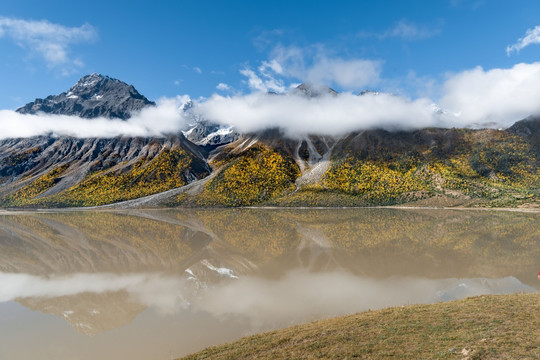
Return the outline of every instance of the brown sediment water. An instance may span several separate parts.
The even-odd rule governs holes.
[[[416,209],[232,209],[176,210],[149,210],[13,213],[0,215],[0,359],[119,359],[169,359],[250,334],[318,319],[395,305],[444,301],[475,295],[539,291],[540,282],[537,278],[540,255],[540,213],[518,212]]]

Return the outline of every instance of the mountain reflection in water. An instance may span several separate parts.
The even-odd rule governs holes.
[[[50,212],[0,215],[0,320],[14,304],[56,316],[89,340],[78,339],[77,345],[63,342],[52,330],[47,333],[66,351],[86,341],[94,347],[101,347],[100,358],[124,357],[129,346],[133,360],[152,354],[154,358],[169,358],[254,332],[327,317],[390,306],[451,300],[473,295],[536,291],[539,287],[537,277],[540,255],[540,213],[477,211],[371,209],[277,210],[240,209],[236,210],[159,210],[119,212]],[[133,350],[138,347],[150,347],[151,339],[142,342],[134,333],[151,322],[156,333],[191,324],[198,332],[197,341],[179,335],[162,349]],[[23,332],[12,341],[0,340],[0,359],[19,353],[17,347],[31,340],[27,328],[39,322],[45,331],[52,320],[29,316],[30,321],[18,323]],[[0,322],[0,339],[9,332],[7,322]],[[219,333],[217,324],[226,324],[230,331]],[[56,352],[48,358],[70,358]],[[48,357],[37,350],[32,356]],[[80,359],[93,356],[78,353]]]

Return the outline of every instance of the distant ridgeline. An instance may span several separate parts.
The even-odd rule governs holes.
[[[531,117],[517,122],[506,130],[486,130],[429,128],[411,131],[370,130],[350,133],[340,137],[310,135],[299,139],[289,139],[276,129],[242,135],[233,129],[193,116],[193,121],[185,131],[164,137],[77,138],[44,136],[0,140],[0,207],[71,207],[104,205],[143,197],[188,185],[185,189],[161,194],[151,206],[245,206],[254,205],[277,206],[362,206],[404,204],[415,206],[494,206],[499,207],[540,206],[540,118]],[[128,119],[132,112],[155,104],[136,91],[132,85],[98,74],[82,77],[68,92],[34,101],[17,110],[21,113],[43,113],[73,115],[88,118],[102,117]],[[294,92],[303,96],[314,97],[325,91],[335,96],[340,96],[332,89],[314,89],[303,83]],[[188,103],[183,109],[189,117],[192,104]]]

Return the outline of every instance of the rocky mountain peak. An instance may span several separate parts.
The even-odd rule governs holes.
[[[103,75],[95,73],[81,77],[73,87],[68,91],[80,91],[86,89],[92,89],[109,82],[118,83],[122,83],[120,80],[109,77],[110,76]]]
[[[331,88],[323,85],[319,85],[307,82],[299,85],[290,92],[293,94],[298,95],[302,95],[306,96],[310,98],[318,97],[326,95],[330,95],[334,96],[338,95],[338,92]]]
[[[84,76],[80,79],[69,90],[58,95],[51,95],[44,99],[38,99],[18,109],[17,112],[25,114],[35,114],[41,112],[49,114],[55,114],[77,116],[88,118],[104,117],[126,119],[130,117],[132,112],[138,111],[147,106],[155,105],[155,103],[149,100],[138,92],[133,86],[116,79],[96,73],[93,74]]]

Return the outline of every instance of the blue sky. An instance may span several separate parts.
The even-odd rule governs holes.
[[[485,71],[510,68],[519,63],[532,64],[540,60],[540,32],[533,31],[540,22],[540,1],[443,0],[439,1],[209,1],[100,1],[84,2],[3,0],[0,11],[0,109],[14,109],[36,98],[65,91],[83,75],[96,72],[127,81],[152,100],[186,94],[193,98],[210,97],[215,93],[226,95],[248,94],[254,91],[285,91],[292,85],[305,81],[325,83],[341,91],[357,92],[367,88],[390,92],[412,99],[425,97],[436,101],[445,96],[443,92],[449,78],[480,66]]]

